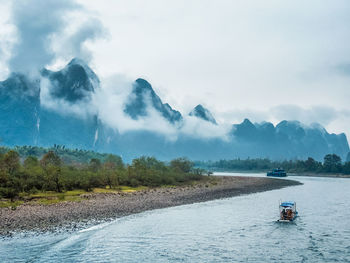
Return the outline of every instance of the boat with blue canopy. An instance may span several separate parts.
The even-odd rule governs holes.
[[[295,220],[298,215],[298,213],[296,209],[296,202],[292,201],[283,201],[285,202],[280,202],[279,208],[280,216],[280,220],[279,218],[278,222],[291,222]]]

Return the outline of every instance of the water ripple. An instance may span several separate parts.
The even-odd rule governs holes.
[[[12,238],[0,240],[0,262],[131,262],[323,262],[350,262],[350,226],[345,218],[350,218],[350,180],[323,178],[301,178],[305,185],[266,192],[196,204],[151,211],[119,219],[82,230],[78,232],[19,236]],[[276,223],[278,212],[277,201],[281,199],[296,200],[300,216],[293,224]]]

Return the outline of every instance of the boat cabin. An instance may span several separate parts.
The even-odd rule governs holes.
[[[275,168],[277,169],[273,169],[272,171],[267,172],[267,176],[280,177],[286,177],[287,175],[284,169],[280,168]]]
[[[282,222],[286,221],[292,221],[296,218],[298,213],[296,209],[296,203],[292,201],[288,201],[284,202],[280,202],[279,209],[280,214],[280,218],[278,221]]]

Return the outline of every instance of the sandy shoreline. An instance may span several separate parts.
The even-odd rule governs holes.
[[[35,231],[43,232],[50,231],[60,228],[69,230],[82,228],[87,226],[108,220],[149,210],[194,203],[229,197],[281,188],[289,186],[302,184],[296,181],[270,178],[227,176],[215,177],[215,182],[211,183],[206,181],[201,182],[193,186],[181,186],[173,188],[158,188],[139,191],[131,193],[86,194],[83,197],[83,201],[79,202],[66,202],[50,205],[40,205],[26,204],[19,206],[15,211],[8,208],[0,208],[0,235],[7,236],[14,232]]]

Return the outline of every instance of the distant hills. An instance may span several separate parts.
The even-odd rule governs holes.
[[[188,114],[183,115],[168,104],[163,102],[155,92],[150,83],[140,78],[133,82],[131,92],[122,106],[126,117],[136,121],[141,120],[148,116],[151,111],[156,112],[176,133],[176,138],[169,139],[166,133],[145,129],[132,129],[121,133],[103,120],[97,110],[92,109],[92,101],[97,90],[101,89],[99,78],[83,60],[73,59],[65,68],[56,72],[45,69],[35,78],[18,73],[12,73],[7,80],[0,82],[0,132],[1,144],[9,146],[22,145],[42,146],[63,145],[70,148],[79,148],[119,154],[126,160],[143,155],[150,155],[165,160],[180,156],[184,156],[198,160],[267,157],[274,160],[293,159],[304,159],[310,156],[318,160],[322,159],[327,153],[334,153],[340,156],[345,160],[349,152],[349,146],[345,134],[330,134],[319,124],[307,126],[295,121],[282,121],[275,126],[270,122],[254,123],[247,119],[239,124],[233,124],[224,136],[201,137],[196,135],[204,126],[214,133],[221,127],[209,110],[199,104]],[[193,119],[197,120],[195,124],[193,134],[182,132]],[[85,112],[85,114],[70,113],[69,109],[78,112]],[[157,124],[150,121],[149,126],[153,126]]]

